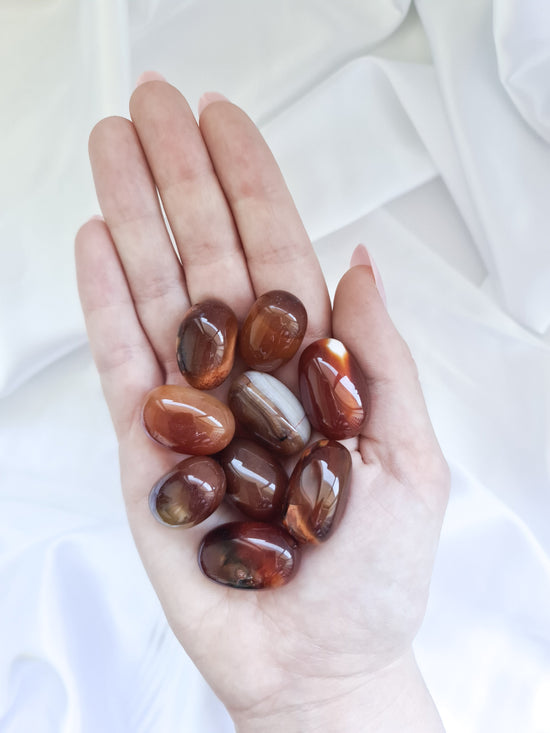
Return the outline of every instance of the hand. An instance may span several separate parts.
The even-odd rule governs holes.
[[[91,220],[77,233],[76,250],[79,289],[90,341],[119,442],[122,485],[129,520],[138,550],[176,636],[235,720],[239,731],[255,731],[442,730],[417,670],[410,646],[423,618],[434,557],[448,493],[448,470],[429,421],[411,354],[389,318],[364,249],[354,255],[358,264],[343,275],[332,309],[320,267],[278,167],[256,127],[240,109],[227,101],[213,101],[202,111],[199,127],[183,96],[165,81],[150,81],[136,88],[130,103],[132,121],[114,117],[100,121],[90,136],[90,154],[97,193],[105,221]],[[230,305],[241,320],[257,295],[275,288],[290,290],[304,302],[310,319],[305,344],[331,334],[345,343],[359,361],[370,387],[371,414],[360,437],[346,442],[352,451],[353,471],[349,501],[340,525],[324,545],[304,548],[298,575],[285,587],[256,593],[219,586],[200,574],[196,551],[203,535],[231,510],[223,509],[197,528],[176,531],[159,525],[149,513],[148,494],[156,480],[182,458],[150,441],[139,420],[146,392],[162,383],[184,383],[176,364],[174,335],[188,306],[213,295]],[[157,196],[157,188],[178,248],[179,259],[171,243]],[[296,361],[277,375],[294,387]]]

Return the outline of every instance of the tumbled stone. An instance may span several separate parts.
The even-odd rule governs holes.
[[[352,437],[359,433],[367,417],[368,411],[368,395],[366,381],[357,362],[353,356],[341,342],[331,337],[313,342],[301,353],[299,364],[299,378],[301,401],[312,426],[326,437],[337,440]]]
[[[211,395],[196,389],[174,385],[164,385],[155,388],[147,395],[142,412],[143,425],[151,438],[165,447],[177,452],[198,455],[213,454],[225,448],[233,437],[235,430],[235,421],[230,409],[223,403]]]
[[[290,478],[287,494],[287,504],[283,525],[299,543],[319,543],[325,541],[335,528],[344,508],[347,499],[349,479],[351,470],[351,454],[342,444],[331,440],[321,440],[306,449],[296,465]]]
[[[205,575],[216,582],[236,588],[253,590],[278,587],[287,583],[295,573],[299,560],[297,542],[280,527],[260,522],[248,522],[244,521],[220,525],[205,536],[199,549],[199,564]]]
[[[230,373],[233,366],[238,329],[238,322],[233,310],[218,300],[210,299],[194,305],[185,315],[179,329],[177,337],[177,359],[180,370],[190,385],[198,389],[213,389],[224,381]]]
[[[237,421],[254,438],[270,449],[284,455],[296,453],[304,448],[310,436],[310,426],[302,406],[290,390],[281,382],[270,375],[254,371],[246,371],[232,385],[229,392],[229,405]]]
[[[235,438],[217,457],[225,473],[227,481],[226,498],[245,514],[257,520],[272,521],[280,517],[289,477],[283,467],[270,452],[253,441],[242,438]]]
[[[240,352],[247,365],[256,371],[269,372],[273,371],[293,357],[299,349],[307,328],[307,314],[302,302],[294,295],[284,290],[274,290],[261,295],[253,305],[243,324],[239,340]]]
[[[214,512],[221,502],[225,494],[226,480],[224,470],[215,460],[207,456],[192,456],[179,463],[155,484],[149,495],[149,506],[154,517],[163,525],[189,528],[199,524]]]

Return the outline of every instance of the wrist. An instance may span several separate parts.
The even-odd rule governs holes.
[[[317,733],[322,730],[326,733],[349,733],[354,730],[363,733],[444,733],[442,722],[417,666],[412,650],[374,675],[346,680],[303,680],[293,686],[292,694],[282,695],[275,701],[267,701],[262,707],[232,715],[238,733]]]

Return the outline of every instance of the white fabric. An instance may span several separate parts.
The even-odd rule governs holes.
[[[126,525],[118,484],[116,445],[85,340],[73,276],[72,241],[78,224],[97,210],[86,154],[86,138],[94,121],[107,114],[126,112],[131,83],[144,68],[156,68],[184,91],[194,106],[202,92],[217,88],[257,118],[283,169],[333,289],[358,241],[368,245],[383,275],[390,311],[416,357],[432,418],[453,473],[453,488],[435,571],[427,617],[416,644],[417,656],[449,733],[547,733],[550,729],[550,473],[549,419],[550,231],[547,200],[550,183],[548,76],[550,6],[543,0],[416,0],[416,10],[405,0],[361,0],[260,3],[249,0],[132,0],[5,0],[0,7],[2,113],[0,122],[0,580],[4,590],[0,613],[0,733],[172,733],[222,733],[233,729],[227,715],[174,640],[138,560]]]

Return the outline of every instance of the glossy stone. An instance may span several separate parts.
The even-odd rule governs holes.
[[[298,554],[297,543],[280,527],[260,522],[233,522],[219,526],[206,535],[199,549],[199,563],[202,570],[208,577],[219,583],[241,589],[257,589],[278,587],[288,582],[295,572],[298,564]]]
[[[310,436],[310,426],[301,404],[289,389],[281,382],[270,375],[254,371],[246,371],[231,386],[229,394],[229,405],[238,423],[248,431],[250,435],[275,452],[285,455],[296,453],[304,448]]]
[[[301,400],[312,426],[325,436],[337,440],[352,437],[359,433],[367,417],[368,409],[368,397],[366,381],[357,362],[353,356],[339,340],[327,338],[313,342],[302,352],[299,363],[299,379]]]
[[[241,355],[250,368],[260,371],[271,372],[293,357],[301,345],[307,326],[307,313],[301,301],[291,293],[281,290],[275,290],[266,293],[259,297],[250,310],[242,326],[239,342]]]
[[[207,456],[192,456],[179,463],[156,483],[149,495],[149,505],[152,513],[157,520],[166,526],[192,527],[203,521],[214,512],[224,498],[226,483],[225,474],[221,466],[213,459]]]
[[[319,543],[325,541],[335,528],[344,508],[347,499],[349,479],[351,470],[351,454],[342,444],[331,440],[321,440],[306,449],[294,469],[290,479],[287,495],[287,505],[283,525],[299,543]]]
[[[235,421],[229,408],[213,396],[193,388],[174,385],[164,385],[153,389],[146,397],[142,413],[143,425],[151,438],[165,447],[177,452],[198,455],[213,454],[225,448],[233,437],[235,430]]]
[[[227,481],[226,498],[244,513],[255,519],[266,521],[272,521],[280,517],[288,483],[288,477],[283,467],[268,451],[253,441],[242,438],[235,438],[217,457],[225,473]]]
[[[212,389],[220,384],[227,378],[233,366],[238,329],[238,321],[231,308],[219,301],[211,299],[194,305],[186,314],[179,328],[176,347],[179,368],[189,384],[198,389]]]

